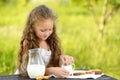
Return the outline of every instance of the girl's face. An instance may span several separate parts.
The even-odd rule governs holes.
[[[49,19],[42,19],[44,20],[40,20],[35,23],[35,33],[37,37],[41,40],[45,40],[52,34],[53,30],[53,20]]]

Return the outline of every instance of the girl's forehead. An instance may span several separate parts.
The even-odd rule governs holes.
[[[54,21],[51,19],[43,19],[36,21],[35,26],[35,27],[39,27],[43,28],[48,27],[53,27]]]

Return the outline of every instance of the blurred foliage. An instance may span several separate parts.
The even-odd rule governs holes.
[[[76,69],[94,69],[98,68],[102,70],[104,73],[114,77],[118,79],[120,79],[120,66],[120,38],[120,25],[118,25],[120,22],[120,12],[119,10],[110,22],[106,25],[105,32],[104,31],[105,36],[103,40],[99,41],[98,39],[97,41],[97,36],[98,30],[96,26],[93,18],[90,14],[86,6],[86,4],[85,0],[60,0],[50,1],[52,2],[45,0],[44,2],[43,0],[35,2],[27,0],[27,2],[24,0],[1,0],[0,5],[0,52],[1,56],[0,61],[0,75],[2,75],[13,74],[17,68],[17,55],[19,47],[19,44],[26,20],[29,13],[34,7],[40,4],[45,4],[54,10],[58,16],[57,25],[57,32],[60,38],[61,39],[63,52],[74,57],[75,59]],[[99,8],[95,10],[99,10],[97,11],[100,12]],[[100,3],[102,4],[102,0],[101,1]],[[96,0],[94,1],[98,1],[100,0]],[[102,5],[98,5],[99,7]]]

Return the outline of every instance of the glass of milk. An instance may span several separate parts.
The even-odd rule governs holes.
[[[66,65],[62,65],[61,67],[68,71],[69,71],[69,75],[72,75],[73,77],[73,73],[75,66],[75,64],[73,62],[72,64]]]
[[[42,57],[41,53],[41,49],[40,48],[36,48],[34,49],[30,49],[28,52],[29,57],[28,62],[27,68],[28,76],[31,78],[35,78],[40,75],[44,76],[45,72],[45,67]]]

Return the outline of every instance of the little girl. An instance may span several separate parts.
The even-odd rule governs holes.
[[[28,55],[26,58],[25,55],[29,53],[28,52],[29,49],[40,48],[44,50],[42,53],[43,55],[44,53],[43,59],[45,59],[46,70],[45,75],[48,75],[53,74],[59,77],[67,77],[69,74],[69,72],[65,70],[66,69],[60,67],[62,63],[63,64],[67,64],[65,65],[72,63],[74,61],[73,58],[73,57],[67,55],[63,55],[61,51],[60,44],[58,37],[56,33],[56,27],[55,23],[56,17],[53,13],[51,9],[44,5],[40,5],[32,10],[28,17],[28,19],[26,23],[25,30],[24,28],[22,39],[20,45],[20,49],[18,55],[18,68],[17,73],[22,75],[23,76],[28,76],[26,69],[27,67],[28,59]]]

